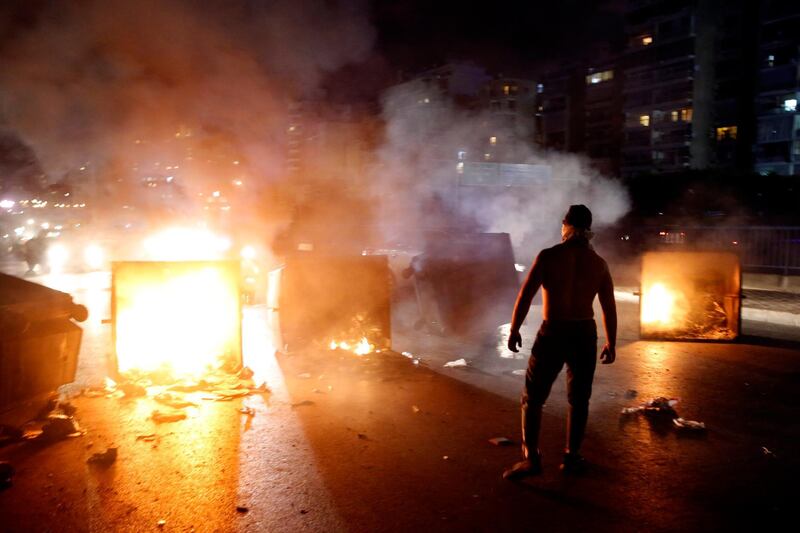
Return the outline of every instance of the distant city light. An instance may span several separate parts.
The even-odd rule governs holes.
[[[33,225],[35,222],[35,220],[31,218],[32,219],[29,219],[25,222],[29,225]]]
[[[212,194],[213,197],[218,198],[220,197],[220,191],[213,191]]]
[[[796,98],[791,98],[793,99],[788,99],[784,100],[783,105],[784,110],[788,112],[793,112],[797,111],[797,102],[798,102]]]
[[[5,209],[10,209],[14,207],[15,203],[15,202],[11,200],[6,199],[1,201],[0,202],[0,208]]]

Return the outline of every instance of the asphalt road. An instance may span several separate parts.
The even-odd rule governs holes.
[[[358,357],[348,352],[323,350],[289,355],[273,354],[262,308],[249,308],[245,314],[245,358],[273,392],[223,403],[194,399],[186,420],[158,425],[148,418],[157,405],[152,398],[74,398],[78,418],[87,435],[44,446],[26,444],[0,448],[0,460],[10,460],[18,470],[12,487],[0,493],[0,531],[407,531],[418,529],[441,531],[714,531],[769,528],[785,518],[791,521],[798,473],[800,352],[790,345],[639,342],[633,305],[621,304],[621,337],[617,363],[598,367],[585,452],[593,467],[581,478],[564,478],[557,469],[564,440],[565,389],[560,377],[546,406],[542,444],[545,457],[545,475],[519,485],[501,480],[502,469],[517,460],[518,448],[493,446],[488,439],[503,436],[519,442],[518,398],[523,378],[512,371],[525,368],[526,355],[515,357],[504,349],[502,331],[469,340],[455,340],[405,329],[400,312],[393,347],[397,352]],[[92,309],[80,362],[78,386],[100,382],[105,375],[110,333],[100,319],[107,317],[107,274],[48,279],[50,284],[72,292]],[[622,417],[621,409],[655,396],[677,397],[680,416],[705,422],[709,431],[697,437],[683,436],[669,426],[640,416]],[[119,447],[118,461],[104,469],[86,464],[87,457],[110,446]],[[464,357],[468,367],[443,368],[445,362]],[[238,412],[243,404],[256,410],[254,418]],[[532,330],[525,330],[527,351]],[[154,433],[155,440],[136,439]],[[530,323],[538,322],[535,308]]]

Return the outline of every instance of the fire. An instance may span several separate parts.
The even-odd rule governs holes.
[[[655,283],[643,291],[641,302],[641,322],[648,324],[657,324],[663,326],[668,326],[674,324],[675,320],[676,302],[676,296],[674,292],[669,290],[663,283]]]
[[[230,240],[206,230],[191,228],[169,228],[146,239],[144,243],[145,252],[148,258],[161,261],[213,260],[223,258],[231,246]]]
[[[132,370],[147,372],[166,370],[174,375],[197,376],[219,365],[226,356],[241,359],[241,322],[238,271],[234,262],[130,262],[115,263],[113,273],[115,341],[118,370],[122,373]]]
[[[371,344],[366,337],[362,337],[357,343],[352,344],[346,341],[339,341],[331,340],[328,347],[332,350],[338,349],[350,351],[357,355],[361,356],[366,355],[374,351],[375,351],[375,346]]]

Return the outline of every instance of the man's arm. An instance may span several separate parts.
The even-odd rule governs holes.
[[[600,357],[602,364],[610,364],[614,362],[616,357],[617,315],[613,281],[606,265],[606,271],[598,295],[603,315],[603,320],[607,342],[601,353]]]
[[[529,311],[534,296],[542,284],[542,279],[541,252],[534,261],[530,271],[518,294],[513,313],[512,318],[508,343],[508,348],[513,352],[518,352],[518,349],[522,344],[521,336],[519,331]]]

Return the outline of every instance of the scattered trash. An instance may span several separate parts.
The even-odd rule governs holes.
[[[679,417],[680,418],[673,419],[673,424],[676,429],[686,430],[693,431],[705,431],[706,427],[705,423],[697,421],[689,420],[684,419]]]
[[[298,375],[297,377],[301,379],[309,379],[311,378],[311,374],[307,372],[299,374]]]
[[[116,387],[122,391],[125,397],[133,398],[138,397],[142,397],[147,395],[147,391],[145,387],[137,383],[131,382],[123,382]]]
[[[95,465],[101,467],[108,467],[116,461],[118,453],[116,447],[109,447],[105,452],[97,453],[93,454],[87,461],[88,464]]]
[[[244,406],[242,407],[237,410],[241,413],[251,417],[254,417],[256,413],[255,409],[251,407]]]
[[[41,434],[37,435],[39,439],[51,441],[58,440],[70,437],[76,437],[83,434],[76,422],[73,418],[65,415],[53,414],[48,416],[47,421],[42,427]]]
[[[414,358],[413,354],[409,352],[405,351],[400,353],[407,358],[412,359]]]
[[[515,443],[513,441],[507,438],[503,437],[495,437],[497,438],[488,439],[490,443],[496,446],[507,446],[512,445]]]
[[[625,392],[625,398],[628,399],[633,399],[633,398],[637,397],[638,393],[636,390],[630,389]]]
[[[188,407],[197,407],[197,404],[186,400],[177,396],[169,392],[163,392],[156,395],[153,399],[157,402],[168,406],[176,409],[180,409]]]
[[[468,365],[467,361],[463,358],[460,359],[448,362],[443,365],[446,368],[467,367]]]
[[[762,454],[770,458],[775,459],[777,458],[777,455],[772,451],[766,447],[761,447]]]
[[[522,376],[526,375],[527,371],[526,369],[517,369],[510,372],[514,375]]]
[[[644,410],[644,407],[639,406],[641,407],[627,407],[622,409],[621,414],[626,415],[635,414],[640,412]]]
[[[678,403],[678,399],[671,399],[664,397],[659,397],[650,400],[643,405],[644,409],[643,411],[645,415],[658,415],[656,416],[667,415],[674,416],[677,414],[674,407]]]
[[[368,439],[367,435],[360,433],[357,434],[358,439],[363,440],[368,440]]]
[[[157,527],[162,528],[166,525],[166,520],[162,519],[157,522]]]
[[[449,460],[449,456],[445,455],[444,457],[443,455],[443,460]]]
[[[0,491],[10,487],[12,484],[13,477],[15,473],[13,466],[9,463],[5,461],[0,461]]]
[[[291,404],[292,409],[293,408],[299,407],[310,406],[315,405],[315,402],[309,400],[305,400],[303,401]]]
[[[174,422],[186,419],[187,417],[186,413],[177,411],[167,412],[162,412],[158,410],[154,410],[151,415],[151,419],[156,423],[163,423]]]
[[[237,506],[236,509],[237,512],[240,513],[244,514],[249,512],[249,508],[244,506]]]
[[[418,406],[414,405],[412,406],[412,410],[415,414],[420,412],[420,410]]]
[[[414,359],[413,362],[414,365],[418,366],[420,364],[420,360],[418,359]]]
[[[151,442],[157,439],[157,435],[154,433],[150,433],[152,434],[140,435],[136,436],[136,441],[142,441]]]

